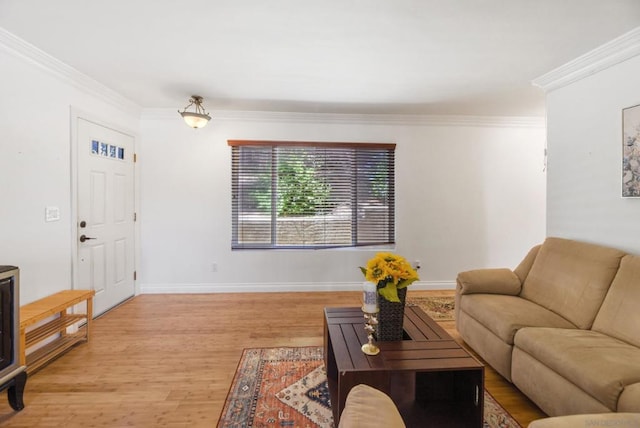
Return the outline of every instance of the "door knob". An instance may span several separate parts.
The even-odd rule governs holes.
[[[88,237],[83,234],[83,235],[79,236],[81,237],[79,238],[80,242],[84,242],[88,240],[95,239],[97,238]]]

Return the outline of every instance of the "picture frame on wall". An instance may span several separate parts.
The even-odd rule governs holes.
[[[623,136],[622,147],[623,151],[622,155],[622,197],[627,198],[640,198],[640,105],[637,105],[622,109],[622,118]]]

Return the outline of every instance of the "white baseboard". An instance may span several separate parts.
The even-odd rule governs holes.
[[[252,292],[310,292],[333,291],[362,291],[362,282],[346,282],[344,283],[280,283],[276,284],[268,283],[223,283],[167,284],[160,283],[150,284],[141,284],[138,289],[138,294],[187,294],[210,293],[229,293]],[[411,285],[409,289],[416,290],[454,290],[456,285],[455,281],[420,281]]]

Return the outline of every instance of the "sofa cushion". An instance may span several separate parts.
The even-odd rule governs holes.
[[[627,255],[622,259],[619,270],[615,277],[595,320],[592,329],[617,338],[634,345],[640,347],[640,256]]]
[[[524,282],[520,296],[536,303],[560,315],[582,329],[589,329],[615,275],[624,252],[607,247],[559,238],[547,238],[541,247],[531,268]]]
[[[518,329],[528,326],[538,326],[568,328],[575,328],[575,326],[560,316],[532,302],[517,296],[485,294],[471,294],[461,296],[460,305],[462,310],[497,336],[506,343],[512,345],[514,336]]]
[[[549,416],[558,416],[572,414],[610,412],[615,410],[606,406],[590,394],[551,369],[538,360],[514,345],[512,353],[512,383],[537,405],[544,412]]]
[[[525,281],[528,275],[540,249],[541,245],[536,245],[531,249],[525,257],[514,270],[514,272],[520,280],[521,284]]]
[[[587,392],[610,409],[617,409],[617,399],[626,385],[640,382],[640,348],[598,332],[587,330],[530,327],[519,330],[515,337],[515,346],[528,354],[558,374]]]

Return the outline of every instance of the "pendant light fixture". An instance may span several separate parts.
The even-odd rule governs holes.
[[[209,114],[205,110],[202,104],[203,98],[197,95],[192,95],[189,103],[182,112],[178,111],[185,121],[190,127],[197,128],[201,128],[207,125],[207,124],[211,118]],[[187,111],[188,107],[189,108],[193,106],[195,111]]]

